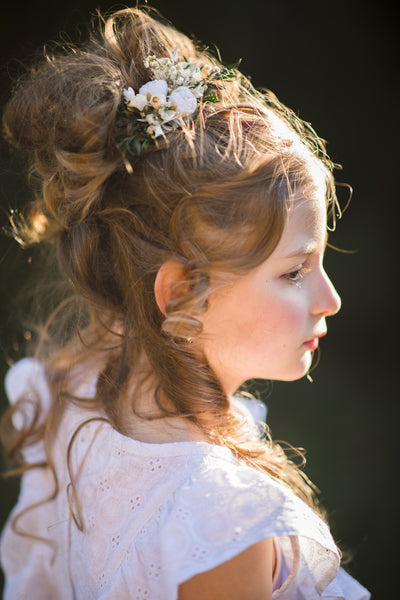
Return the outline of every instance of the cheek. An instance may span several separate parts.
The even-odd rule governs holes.
[[[300,352],[305,338],[307,328],[304,296],[299,289],[292,286],[272,285],[267,288],[256,286],[242,294],[236,293],[212,303],[203,318],[204,329],[201,341],[208,360],[231,394],[246,379],[257,377],[268,379],[292,380],[303,376],[310,364],[304,362],[304,352]]]
[[[240,290],[236,289],[234,293],[214,299],[203,318],[203,330],[202,341],[208,357],[223,362],[235,359],[239,356],[241,361],[247,361],[250,355],[254,361],[268,357],[270,361],[274,361],[276,353],[289,348],[297,347],[302,343],[305,334],[304,313],[301,301],[302,297],[301,291],[293,286],[284,286],[281,281],[266,287],[263,281],[261,286],[257,283],[251,289],[245,288]]]
[[[265,299],[262,308],[260,305],[253,313],[253,331],[258,332],[257,337],[263,340],[264,347],[268,341],[271,346],[279,347],[283,347],[295,336],[303,333],[303,329],[304,313],[299,299],[298,290],[279,290],[280,293],[269,294]]]

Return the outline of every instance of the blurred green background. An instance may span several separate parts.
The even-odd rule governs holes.
[[[269,423],[274,438],[307,448],[307,473],[320,487],[333,532],[341,548],[352,551],[353,559],[347,569],[373,592],[373,598],[389,600],[398,598],[396,586],[398,516],[397,503],[397,449],[399,414],[397,383],[398,309],[397,253],[398,241],[397,226],[398,118],[394,108],[398,93],[397,23],[394,3],[375,0],[245,0],[204,0],[200,3],[173,0],[155,0],[151,3],[184,32],[218,47],[226,65],[242,58],[241,68],[257,87],[269,87],[327,140],[330,156],[344,167],[336,179],[352,184],[355,196],[331,240],[337,247],[357,252],[345,255],[328,249],[325,264],[343,300],[342,312],[328,324],[329,336],[322,341],[321,362],[313,374],[314,382],[276,383],[268,391]],[[9,94],[10,82],[21,73],[21,64],[31,60],[46,41],[58,39],[59,31],[75,41],[85,35],[88,15],[96,9],[121,8],[113,2],[88,0],[64,0],[61,4],[48,0],[30,0],[3,5],[0,27],[1,67],[0,101],[3,106]],[[21,315],[19,295],[28,282],[32,282],[42,259],[33,250],[21,251],[15,242],[3,235],[0,240],[1,295],[0,366],[2,377],[10,361],[25,354]],[[21,206],[30,195],[22,172],[23,160],[10,153],[1,141],[0,186],[0,225],[6,225],[9,209]],[[2,524],[17,496],[17,482],[0,482],[0,513]],[[1,390],[1,407],[7,403]],[[342,203],[348,196],[343,190]]]

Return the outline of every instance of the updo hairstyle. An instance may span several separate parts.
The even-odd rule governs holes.
[[[32,159],[31,166],[41,185],[16,234],[27,244],[47,241],[57,249],[60,269],[76,294],[87,302],[91,324],[47,365],[55,403],[40,435],[52,439],[62,410],[71,397],[66,391],[69,373],[96,351],[101,356],[95,404],[101,406],[114,427],[123,432],[126,410],[135,410],[135,396],[141,392],[139,382],[154,376],[157,400],[164,414],[178,414],[197,424],[213,443],[229,446],[237,456],[290,485],[296,492],[311,503],[311,489],[280,447],[269,440],[251,444],[238,441],[240,424],[231,411],[230,401],[195,340],[202,330],[199,315],[206,311],[209,294],[264,262],[279,243],[294,194],[300,189],[311,196],[322,185],[329,205],[335,201],[332,168],[323,145],[312,129],[281,104],[271,92],[257,92],[239,71],[233,81],[219,83],[217,103],[199,103],[198,111],[183,129],[158,139],[138,156],[124,155],[116,148],[125,117],[121,113],[123,88],[131,87],[136,91],[151,78],[142,61],[150,53],[162,58],[175,49],[192,64],[218,66],[218,61],[168,24],[152,17],[148,10],[128,9],[113,13],[83,47],[60,48],[20,81],[4,113],[5,133],[12,144],[27,151]],[[182,263],[185,277],[163,315],[154,298],[154,282],[161,265],[169,259]],[[168,409],[161,399],[169,398]]]

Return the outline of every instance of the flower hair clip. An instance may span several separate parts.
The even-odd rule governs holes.
[[[218,81],[235,78],[237,74],[235,70],[239,63],[226,68],[221,68],[209,65],[201,66],[190,64],[185,57],[181,58],[178,54],[178,47],[173,52],[169,51],[169,57],[157,57],[153,55],[147,56],[143,62],[145,67],[152,73],[153,79],[141,86],[137,93],[130,87],[123,89],[123,95],[124,107],[121,112],[129,118],[129,125],[124,128],[124,137],[117,145],[125,160],[127,153],[131,155],[140,155],[142,151],[147,149],[155,139],[183,127],[186,119],[193,117],[197,110],[199,102],[217,102]]]

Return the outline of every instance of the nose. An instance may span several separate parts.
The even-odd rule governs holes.
[[[339,312],[341,305],[341,299],[333,284],[324,270],[322,268],[320,275],[317,292],[315,296],[312,312],[316,315],[331,316]]]

